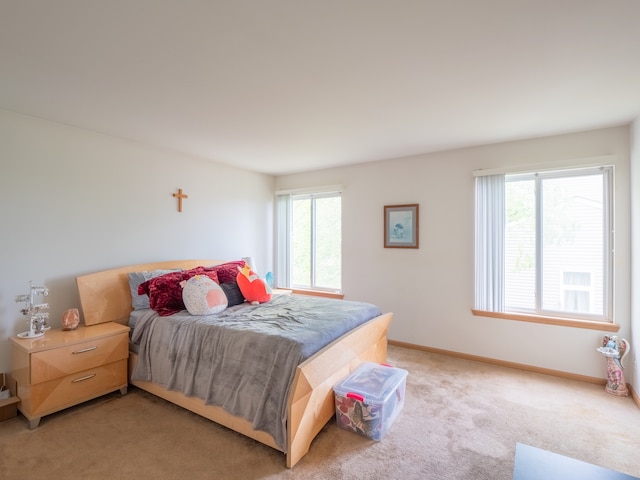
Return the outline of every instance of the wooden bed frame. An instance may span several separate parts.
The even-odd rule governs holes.
[[[286,464],[290,469],[307,453],[314,438],[335,413],[333,386],[364,361],[371,361],[381,363],[386,361],[388,329],[393,313],[385,313],[356,328],[325,347],[297,367],[287,403],[287,433]],[[113,269],[77,277],[77,284],[86,326],[109,322],[127,324],[132,307],[132,302],[127,274],[131,272],[178,268],[189,269],[200,265],[209,266],[225,263],[218,260],[183,260],[135,265]],[[180,392],[167,390],[161,386],[150,382],[130,381],[133,385],[278,450],[273,437],[265,432],[254,430],[249,422],[243,418],[229,414],[220,407],[208,405],[198,398],[185,396]],[[129,377],[137,358],[136,353],[130,352],[129,363]]]

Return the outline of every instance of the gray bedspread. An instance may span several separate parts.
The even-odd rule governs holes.
[[[230,413],[247,419],[254,428],[271,434],[279,448],[286,452],[286,405],[289,391],[297,365],[345,333],[382,313],[376,306],[366,303],[297,295],[274,295],[270,302],[254,306],[247,304],[231,307],[216,315],[194,316],[185,311],[166,317],[161,317],[151,310],[138,316],[131,338],[132,342],[138,345],[138,360],[131,379],[154,382],[187,395],[201,398],[208,404],[220,406]]]

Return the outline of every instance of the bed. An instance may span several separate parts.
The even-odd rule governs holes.
[[[387,332],[393,313],[379,314],[340,336],[317,351],[293,368],[292,379],[282,406],[286,415],[284,443],[276,441],[276,437],[261,428],[254,428],[253,424],[240,415],[235,415],[218,406],[209,404],[196,396],[190,396],[152,381],[132,377],[140,360],[137,351],[130,351],[129,372],[131,384],[282,452],[286,453],[286,465],[291,469],[308,451],[312,441],[334,414],[333,385],[365,361],[386,362]],[[225,264],[222,260],[183,260],[135,265],[107,270],[77,277],[77,283],[86,326],[108,322],[129,323],[133,307],[128,275],[133,272],[179,269],[190,269],[204,265],[209,266]],[[274,296],[273,308],[283,301]]]

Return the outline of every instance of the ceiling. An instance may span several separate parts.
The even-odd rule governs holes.
[[[125,138],[243,168],[276,175],[497,142],[628,124],[640,115],[640,0],[94,0],[0,0],[0,108]]]

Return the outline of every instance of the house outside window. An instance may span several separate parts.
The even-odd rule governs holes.
[[[563,310],[571,312],[589,312],[594,309],[591,303],[592,294],[591,293],[591,272],[565,272],[562,273],[563,285]]]
[[[276,285],[283,288],[306,289],[340,293],[342,285],[341,265],[342,237],[341,206],[341,193],[339,187],[328,187],[324,190],[277,192],[276,233],[277,237],[276,268]]]
[[[527,314],[601,321],[612,321],[612,283],[613,253],[612,244],[612,167],[599,167],[557,171],[481,176],[476,177],[476,310]]]

